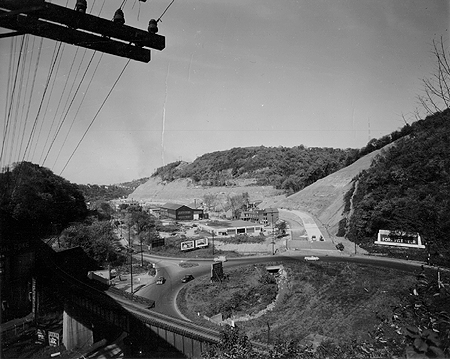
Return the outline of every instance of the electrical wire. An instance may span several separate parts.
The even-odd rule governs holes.
[[[8,131],[10,126],[11,112],[13,105],[15,91],[17,83],[17,79],[19,71],[19,67],[22,56],[22,52],[24,43],[24,37],[22,37],[21,47],[20,49],[18,62],[12,90],[11,94],[11,98],[9,106],[8,114],[6,120],[5,135],[2,142],[2,145],[0,153],[0,165],[2,162],[3,157],[4,159],[5,144],[8,137]]]
[[[60,53],[56,59],[57,63],[56,68],[56,73],[51,80],[50,91],[49,93],[44,100],[45,102],[46,100],[45,108],[43,112],[42,119],[43,119],[40,123],[39,130],[37,135],[37,139],[34,142],[34,146],[32,155],[29,157],[34,158],[39,142],[44,125],[45,119],[47,118],[47,114],[52,97],[56,81],[58,76],[57,77],[62,60],[62,52],[63,54],[65,48],[65,44],[63,42],[62,47],[61,55]],[[53,128],[53,123],[52,125],[48,133],[50,133],[52,126]],[[56,44],[55,47],[57,46]]]
[[[61,95],[59,99],[57,107],[54,113],[53,119],[50,128],[47,132],[47,136],[44,144],[42,148],[41,154],[39,158],[39,163],[40,163],[44,155],[47,144],[50,138],[50,135],[55,124],[56,117],[62,102],[62,100],[66,91],[66,88],[69,82],[70,76],[72,72],[79,49],[79,47],[77,47],[76,51],[71,64]],[[63,112],[67,105],[68,100],[72,91],[75,81],[74,80],[67,96],[66,102],[63,108]],[[86,50],[83,54],[82,58],[75,76],[76,79],[86,52]],[[57,134],[55,134],[52,143],[53,143]],[[56,128],[60,127],[57,124]],[[44,163],[41,164],[44,165]]]
[[[86,96],[90,88],[92,82],[99,66],[103,57],[104,53],[101,53],[101,55],[99,59],[88,84],[84,92],[83,96],[77,109],[75,114],[74,115],[70,126],[63,141],[63,143],[53,164],[52,168],[54,168],[58,160],[62,150],[67,140],[68,136],[71,131],[71,130],[83,103]]]
[[[10,135],[11,142],[10,146],[9,155],[7,162],[11,163],[14,156],[15,148],[17,148],[17,141],[15,141],[18,124],[19,112],[21,100],[26,90],[23,90],[24,88],[23,84],[25,75],[27,60],[28,53],[29,37],[28,35],[24,35],[24,40],[23,57],[21,61],[19,73],[20,73],[19,77],[18,90],[14,107],[15,107],[14,112],[12,116],[12,132]]]
[[[83,140],[99,114],[110,95],[127,67],[130,61],[130,59],[129,58],[124,67],[117,78],[112,87],[103,101],[99,109],[90,123],[88,127],[69,158],[60,173],[60,177],[64,171]]]
[[[161,15],[158,19],[157,22],[161,22],[160,21],[162,22],[161,18],[162,18],[169,8],[174,2],[176,0],[172,0],[170,4],[169,4]]]
[[[21,152],[20,154],[20,152],[23,147],[23,142],[25,137],[26,129],[26,121],[28,118],[34,93],[35,93],[34,90],[36,78],[40,60],[42,50],[43,38],[41,38],[40,41],[38,49],[37,58],[35,63],[35,67],[33,77],[32,84],[30,90],[30,96],[28,101],[27,102],[27,110],[26,112],[24,126],[22,131],[22,135],[19,147],[18,160],[20,159]]]
[[[21,133],[20,139],[22,140],[24,135],[24,130],[26,123],[26,116],[24,119],[26,105],[32,103],[30,98],[33,91],[29,86],[30,78],[32,71],[32,66],[31,66],[33,58],[35,51],[35,41],[36,37],[34,35],[32,38],[31,53],[30,60],[28,66],[27,65],[28,71],[27,78],[25,86],[24,97],[22,101],[21,115],[19,121],[19,134]],[[19,139],[15,140],[16,146],[17,158],[16,162],[20,158],[20,154],[21,148]]]
[[[43,164],[44,165],[56,139],[66,118],[76,96],[81,86],[81,85],[85,78],[87,72],[91,64],[96,52],[94,52],[89,62],[76,90],[74,96],[73,96],[68,109],[59,126],[51,144],[44,159]]]
[[[38,120],[40,112],[41,111],[45,96],[46,95],[49,83],[54,70],[57,58],[58,58],[61,47],[61,42],[59,42],[55,48],[55,50],[57,46],[56,56],[55,54],[54,60],[50,69],[49,73],[43,93],[39,106],[33,125],[23,156],[22,160],[23,162],[27,154],[28,149],[31,143],[34,136],[35,130]]]

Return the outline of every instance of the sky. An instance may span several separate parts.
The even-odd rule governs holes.
[[[166,46],[163,51],[151,50],[151,62],[144,63],[100,53],[70,45],[61,45],[54,67],[52,57],[58,47],[57,41],[30,36],[0,38],[0,108],[2,149],[1,166],[24,160],[39,164],[72,182],[82,184],[114,184],[149,176],[159,167],[178,160],[191,161],[206,153],[239,147],[260,146],[362,148],[371,139],[386,135],[417,119],[415,112],[420,109],[417,98],[424,90],[422,80],[431,77],[435,69],[433,42],[442,38],[448,47],[449,3],[443,0],[327,0],[246,0],[175,0],[158,23],[159,34],[165,36]],[[88,0],[88,12],[110,20],[122,3],[127,25],[146,30],[150,18],[159,18],[172,0],[149,0],[145,3],[134,0]],[[52,0],[56,4],[73,8],[75,0]],[[52,68],[53,72],[47,85],[47,79]],[[10,32],[1,28],[0,33]]]

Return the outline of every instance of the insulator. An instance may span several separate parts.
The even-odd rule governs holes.
[[[81,12],[85,13],[87,8],[87,1],[85,0],[77,0],[76,3],[75,7],[75,11],[80,12]]]
[[[158,32],[157,21],[155,19],[151,19],[149,22],[148,31],[150,33],[156,33]]]
[[[117,9],[114,15],[113,20],[116,23],[118,23],[122,25],[125,23],[124,14],[121,8]]]

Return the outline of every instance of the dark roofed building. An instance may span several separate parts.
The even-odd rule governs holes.
[[[167,203],[161,206],[160,215],[161,218],[167,218],[175,220],[190,220],[201,219],[203,216],[203,209],[193,209],[185,205],[173,203]]]

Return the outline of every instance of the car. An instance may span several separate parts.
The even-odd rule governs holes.
[[[304,260],[309,261],[315,261],[319,260],[319,257],[315,256],[308,256],[304,257]]]
[[[161,285],[164,284],[166,279],[164,278],[166,277],[160,276],[156,282],[157,285]]]
[[[186,283],[194,279],[194,278],[192,274],[186,274],[181,280],[182,283]]]

